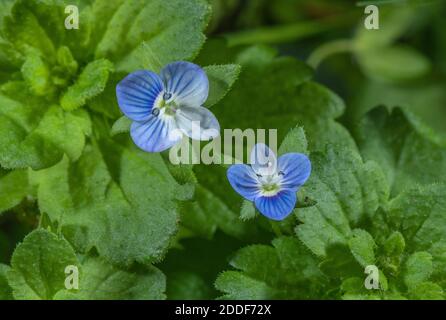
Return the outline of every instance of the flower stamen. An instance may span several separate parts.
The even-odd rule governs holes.
[[[167,92],[166,91],[163,95],[163,100],[165,101],[169,100],[172,96],[172,94]]]
[[[158,108],[153,108],[151,113],[156,117],[159,115],[160,111],[160,109]]]

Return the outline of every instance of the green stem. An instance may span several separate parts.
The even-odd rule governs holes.
[[[326,43],[319,47],[315,50],[313,52],[310,56],[307,61],[309,65],[316,69],[320,64],[324,60],[330,56],[334,54],[353,51],[354,48],[352,40],[348,39],[340,39],[342,40],[337,40]]]
[[[37,228],[40,229],[42,226],[42,215],[43,217],[42,213],[39,215],[38,224]]]
[[[230,33],[227,33],[223,35],[228,42],[229,47],[241,45],[264,44],[273,44],[291,42],[322,33],[326,33],[336,29],[348,27],[357,20],[357,11],[353,10],[343,14],[321,19],[300,21],[295,23],[272,26],[262,27]]]
[[[279,226],[277,222],[273,221],[270,220],[270,224],[272,228],[273,231],[277,237],[281,237],[282,235],[282,233]]]

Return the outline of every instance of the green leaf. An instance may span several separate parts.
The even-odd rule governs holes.
[[[353,255],[358,262],[361,266],[365,267],[369,265],[373,265],[375,262],[375,254],[374,252],[376,245],[373,238],[367,231],[359,229],[352,230],[352,235],[348,242],[348,244]]]
[[[303,127],[297,127],[292,129],[291,129],[285,137],[280,146],[278,152],[280,156],[286,153],[290,153],[294,152],[301,153],[308,153],[307,149],[308,145],[307,139]]]
[[[205,39],[203,32],[209,17],[209,5],[203,0],[190,1],[186,4],[180,0],[171,1],[167,4],[159,0],[144,1],[140,0],[131,0],[127,1],[117,0],[97,0],[92,3],[83,20],[81,14],[80,21],[87,21],[87,27],[90,32],[86,42],[89,46],[87,53],[92,53],[98,58],[107,58],[116,65],[119,71],[130,72],[140,69],[148,69],[157,71],[166,64],[173,61],[192,59],[200,48]]]
[[[116,120],[116,121],[113,125],[110,132],[111,136],[113,136],[122,133],[129,132],[130,130],[130,126],[132,122],[133,121],[125,116],[123,116]]]
[[[274,289],[269,287],[268,285],[261,281],[253,279],[238,272],[232,271],[226,271],[220,274],[215,283],[216,288],[221,291],[226,293],[220,299],[237,300],[244,300],[248,299],[253,300],[266,300],[274,298]]]
[[[244,221],[252,219],[256,216],[256,211],[255,206],[251,201],[245,200],[244,200],[241,207],[240,216],[241,220],[245,220]]]
[[[371,31],[364,27],[363,22],[359,23],[356,36],[355,34],[355,47],[359,50],[369,50],[375,48],[380,48],[385,47],[393,43],[407,31],[417,20],[422,17],[419,6],[403,6],[405,7],[391,8],[380,8],[380,28],[376,30]]]
[[[324,256],[326,252],[326,247],[332,244],[346,244],[352,235],[352,227],[357,226],[360,222],[373,217],[379,206],[386,203],[388,196],[388,189],[385,178],[380,168],[373,162],[364,163],[356,151],[343,147],[329,146],[324,153],[315,153],[311,154],[312,168],[312,173],[309,179],[302,189],[303,194],[317,201],[313,207],[298,208],[295,212],[299,220],[304,222],[296,227],[296,232],[300,239],[318,256]]]
[[[413,48],[406,45],[396,44],[399,39],[423,25],[423,23],[429,23],[427,19],[433,7],[427,8],[421,8],[418,6],[409,4],[403,8],[390,7],[384,8],[380,8],[379,17],[380,28],[372,32],[363,26],[362,21],[358,26],[357,33],[353,41],[353,49],[362,70],[369,78],[386,83],[400,83],[419,78],[427,74],[431,68],[431,63],[424,55]]]
[[[11,15],[4,17],[3,32],[6,39],[13,43],[16,48],[23,53],[27,51],[29,47],[36,49],[45,57],[53,57],[55,54],[55,46],[50,36],[55,32],[60,32],[64,27],[63,20],[59,21],[61,25],[56,25],[56,18],[61,11],[50,12],[50,7],[54,9],[54,7],[44,3],[40,6],[37,6],[37,1],[31,1],[21,0],[15,2],[11,10]],[[45,21],[45,24],[41,24],[41,21]]]
[[[411,288],[429,279],[433,270],[432,261],[432,257],[429,253],[425,252],[417,252],[408,257],[405,263],[404,280],[405,284],[410,288]]]
[[[430,282],[422,282],[418,284],[417,284],[413,287],[412,287],[410,292],[411,298],[411,299],[418,300],[445,300],[444,291],[442,287],[437,284]]]
[[[38,193],[40,211],[47,213],[53,223],[57,223],[62,232],[78,251],[87,252],[92,246],[96,247],[100,255],[112,262],[121,265],[129,265],[135,261],[145,264],[161,259],[177,229],[177,197],[181,188],[171,176],[159,154],[145,153],[133,147],[127,147],[114,141],[101,140],[101,150],[96,146],[88,146],[77,163],[69,163],[66,158],[59,164],[47,170],[46,174],[41,178]]]
[[[362,268],[361,268],[352,252],[347,245],[336,243],[327,246],[326,253],[319,266],[320,269],[324,274],[333,279],[343,279],[348,277],[352,277],[356,275],[361,274]]]
[[[87,1],[79,0],[60,0],[56,1],[50,0],[18,0],[14,2],[11,10],[11,14],[4,18],[3,31],[5,38],[11,42],[18,51],[25,55],[30,49],[38,51],[46,60],[52,64],[57,60],[58,51],[64,46],[69,48],[77,60],[88,56],[94,48],[97,44],[92,38],[92,32],[97,30],[92,28],[92,19],[90,7]],[[68,15],[64,12],[67,5],[76,5],[79,9],[79,14],[80,28],[77,30],[68,30],[65,26],[65,20]],[[111,4],[112,0],[107,3]]]
[[[446,101],[445,81],[432,80],[403,85],[394,85],[375,82],[368,82],[364,83],[356,99],[357,103],[349,111],[353,123],[355,124],[361,121],[365,114],[377,106],[400,107],[404,114],[404,116],[407,120],[400,119],[401,123],[397,128],[403,127],[404,122],[409,121],[416,131],[429,140],[444,147],[446,146],[446,129],[444,125],[446,118],[446,113],[444,112],[444,101]],[[392,113],[399,113],[392,110]]]
[[[0,300],[11,300],[13,299],[12,290],[7,281],[6,273],[10,270],[10,267],[3,264],[0,264]]]
[[[50,71],[48,66],[42,59],[38,54],[33,52],[28,55],[21,69],[22,75],[34,94],[41,96],[47,95],[50,90]]]
[[[227,65],[215,65],[204,67],[204,71],[205,71],[208,77],[209,81],[209,94],[208,98],[205,103],[205,106],[209,107],[215,104],[225,96],[237,79],[239,75],[241,69],[239,65],[233,64],[229,64]]]
[[[76,82],[71,86],[67,90],[60,100],[61,106],[66,110],[74,110],[84,105],[91,98],[99,94],[104,90],[109,77],[109,73],[113,71],[113,67],[112,63],[105,59],[99,59],[101,60],[96,60],[90,63],[84,68]]]
[[[372,79],[386,82],[397,83],[419,78],[427,74],[431,68],[430,61],[424,56],[413,48],[406,46],[396,45],[394,46],[386,47],[358,53],[358,57],[362,71]]]
[[[388,256],[399,256],[404,252],[405,246],[405,240],[402,234],[398,231],[394,231],[386,240],[383,245],[383,248],[385,252]]]
[[[14,171],[7,172],[4,174],[0,174],[0,214],[5,211],[14,207],[19,204],[28,193],[28,175],[26,170],[16,170]]]
[[[426,251],[427,253],[418,253],[406,263],[406,267],[410,266],[414,266],[411,270],[416,270],[417,263],[424,263],[425,272],[432,272],[434,277],[444,277],[446,268],[445,245],[444,246],[446,224],[444,212],[446,207],[445,194],[446,187],[442,184],[435,184],[423,187],[412,187],[403,192],[389,203],[388,215],[387,220],[392,228],[400,231],[404,236],[406,243],[406,247],[413,252],[420,251]],[[408,282],[412,284],[411,277],[420,277],[424,282],[426,275],[422,272],[412,274],[410,270],[407,276],[409,278]],[[432,267],[429,267],[429,261],[428,254],[432,257]]]
[[[345,279],[342,283],[340,289],[343,292],[345,292],[343,296],[344,301],[345,300],[358,300],[375,299],[379,299],[378,295],[374,295],[370,297],[368,297],[367,293],[363,293],[362,290],[364,286],[364,279],[363,279],[356,277],[352,277]]]
[[[104,32],[98,43],[95,54],[97,58],[104,57],[114,62],[118,71],[132,72],[138,69],[147,69],[157,71],[163,66],[170,62],[180,60],[188,60],[194,57],[202,45],[205,38],[203,32],[208,20],[210,11],[208,3],[201,0],[195,0],[186,2],[177,0],[167,2],[159,0],[144,1],[138,0],[114,1],[111,7],[107,8],[109,1],[98,1],[94,10],[96,16],[94,21],[105,19],[109,23],[104,26],[104,21],[100,21],[100,27]]]
[[[75,254],[69,243],[65,240],[43,229],[38,229],[29,234],[22,243],[18,245],[11,259],[11,268],[7,275],[9,284],[13,290],[14,299],[25,299],[29,300],[44,299],[52,299],[55,294],[60,290],[65,288],[65,281],[66,277],[65,270],[66,266],[80,266]]]
[[[253,245],[240,249],[230,262],[232,266],[241,271],[226,271],[218,277],[215,284],[217,289],[226,293],[222,298],[229,299],[297,299],[309,298],[316,293],[322,294],[322,288],[325,282],[325,278],[319,270],[316,259],[307,251],[297,239],[289,237],[283,237],[273,240],[273,247],[264,245]]]
[[[353,277],[348,278],[343,281],[340,288],[341,292],[343,292],[342,299],[347,300],[385,300],[383,299],[392,300],[403,300],[408,299],[400,293],[395,291],[389,291],[387,285],[387,279],[380,270],[379,275],[380,289],[366,289],[365,284],[365,278]]]
[[[396,195],[407,187],[416,184],[428,184],[441,181],[441,177],[446,174],[446,149],[441,147],[434,142],[435,138],[429,140],[427,134],[420,132],[419,124],[414,125],[412,121],[417,121],[413,115],[409,118],[406,111],[396,108],[389,112],[383,106],[370,111],[359,125],[356,136],[361,152],[365,159],[373,160],[379,163],[386,175],[388,181],[391,186],[392,194]]]
[[[72,299],[91,300],[154,300],[165,299],[165,294],[166,280],[164,274],[159,270],[153,266],[141,267],[134,267],[129,270],[121,269],[110,264],[100,258],[95,258],[89,257],[82,264],[82,277],[79,286],[79,290],[74,292],[65,290],[59,291],[54,298],[58,300]]]
[[[50,105],[42,100],[38,100],[27,95],[23,83],[8,83],[0,89],[0,132],[0,164],[5,168],[24,168],[29,166],[35,169],[45,168],[58,162],[65,153],[73,160],[79,158],[85,143],[85,135],[89,134],[91,130],[90,118],[86,112],[82,110],[70,113],[63,111],[58,105]]]
[[[58,65],[61,69],[62,70],[70,75],[75,75],[79,67],[77,62],[74,58],[70,49],[66,46],[63,46],[57,49],[57,59]]]

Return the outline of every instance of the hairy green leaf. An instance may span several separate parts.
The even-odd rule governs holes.
[[[205,71],[208,77],[209,81],[209,95],[207,100],[204,104],[208,107],[212,106],[224,97],[237,79],[239,75],[240,71],[240,66],[235,64],[230,64],[226,65],[215,65],[204,67],[204,71]]]
[[[79,286],[79,290],[63,290],[58,292],[54,298],[58,300],[154,300],[165,299],[164,293],[166,284],[165,276],[157,268],[150,266],[137,268],[136,266],[129,270],[121,269],[110,264],[100,258],[95,258],[89,257],[82,264],[82,277]]]
[[[18,170],[2,173],[0,170],[0,214],[4,211],[12,208],[19,204],[28,193],[28,175],[26,170]]]
[[[130,126],[132,122],[133,121],[125,116],[122,116],[114,123],[111,129],[111,133],[110,131],[111,136],[118,135],[116,134],[128,132],[130,131]]]
[[[29,166],[35,169],[45,168],[58,162],[65,153],[73,160],[79,158],[85,143],[85,135],[89,134],[91,130],[90,116],[83,110],[69,113],[64,111],[57,105],[49,105],[43,100],[33,98],[26,94],[27,90],[22,83],[9,83],[0,88],[0,131],[0,164],[6,168],[24,168]]]
[[[7,273],[10,269],[10,267],[3,264],[0,264],[0,300],[11,300],[13,299],[12,290],[7,281]]]
[[[407,116],[407,111],[397,108],[393,109],[390,113],[385,107],[379,107],[369,112],[358,126],[357,135],[357,139],[361,152],[365,159],[373,160],[380,164],[384,171],[388,181],[391,186],[392,194],[396,195],[407,187],[416,184],[428,184],[442,181],[440,177],[446,174],[446,149],[440,146],[435,142],[435,138],[428,140],[428,135],[424,133],[418,124],[413,122],[418,120],[413,116]]]
[[[367,231],[359,229],[352,230],[352,237],[349,239],[348,244],[353,255],[358,262],[360,264],[364,267],[371,265],[375,263],[375,254],[374,252],[376,245],[373,238]]]
[[[29,234],[19,246],[15,250],[11,260],[11,268],[7,275],[9,284],[13,290],[14,299],[24,299],[28,300],[45,299],[52,299],[57,292],[65,288],[65,268],[68,266],[79,266],[79,262],[73,250],[68,242],[52,233],[43,229],[38,229]]]
[[[215,285],[217,289],[226,293],[222,298],[229,299],[286,299],[307,298],[319,291],[325,282],[325,278],[318,268],[316,258],[307,250],[303,246],[297,239],[289,237],[282,237],[273,240],[273,247],[264,245],[253,245],[240,249],[230,262],[233,267],[241,271],[226,271],[218,277]]]
[[[406,285],[411,288],[421,283],[429,278],[432,272],[432,257],[429,253],[425,252],[417,252],[409,256],[405,264],[405,269],[404,280]]]
[[[177,229],[177,209],[176,198],[180,187],[171,176],[161,158],[158,154],[143,153],[134,147],[128,148],[113,142],[102,141],[103,153],[95,146],[89,146],[77,163],[70,164],[66,159],[56,166],[49,169],[41,179],[38,194],[40,210],[48,214],[53,223],[57,223],[62,232],[78,251],[85,252],[94,247],[108,260],[121,265],[128,265],[135,261],[143,263],[159,260],[164,254],[174,233]]]
[[[352,228],[368,219],[373,217],[379,206],[386,203],[388,196],[388,188],[382,170],[373,162],[363,162],[357,152],[341,146],[335,147],[330,146],[324,153],[315,153],[311,154],[312,166],[312,174],[303,189],[305,195],[316,201],[314,206],[303,208],[299,208],[295,211],[299,220],[304,222],[296,227],[297,235],[315,254],[323,257],[327,246],[335,243],[346,244],[352,235]]]
[[[130,72],[139,69],[148,69],[157,71],[167,63],[178,60],[186,60],[194,57],[205,40],[202,31],[207,23],[209,15],[209,6],[205,1],[199,0],[188,1],[187,3],[178,0],[166,2],[158,0],[143,1],[139,0],[121,1],[112,1],[111,7],[107,8],[109,1],[98,1],[95,10],[96,15],[95,20],[104,19],[108,22],[107,27],[103,26],[104,22],[101,22],[104,32],[99,42],[95,52],[96,57],[104,57],[115,63],[117,70]]]
[[[25,62],[22,66],[21,71],[25,80],[34,94],[41,96],[48,94],[51,89],[50,76],[50,71],[47,65],[37,53],[30,53],[26,58]]]
[[[389,203],[388,221],[393,228],[398,230],[403,234],[406,241],[406,247],[413,252],[418,251],[425,251],[428,253],[420,253],[414,256],[406,264],[407,267],[414,266],[409,269],[409,277],[421,277],[423,281],[427,277],[415,274],[418,269],[418,263],[424,263],[422,272],[432,272],[434,277],[444,277],[446,268],[445,241],[446,219],[444,212],[446,209],[445,195],[446,189],[443,184],[436,184],[423,187],[412,187],[402,193]],[[432,270],[430,264],[428,254],[432,257]]]
[[[84,68],[76,82],[71,86],[67,90],[60,100],[61,106],[66,110],[74,110],[84,105],[88,100],[102,92],[104,90],[110,73],[113,69],[113,65],[108,60],[100,59],[101,60],[96,60],[90,63]]]

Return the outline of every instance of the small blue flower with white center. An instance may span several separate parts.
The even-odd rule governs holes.
[[[207,108],[201,107],[208,97],[209,83],[206,73],[198,66],[189,62],[181,61],[169,64],[162,69],[159,75],[151,71],[143,70],[133,72],[123,79],[116,87],[117,98],[119,106],[123,113],[133,121],[130,130],[131,137],[137,146],[148,152],[161,152],[180,142],[184,135],[196,140],[211,140],[219,135],[220,127],[217,119]]]
[[[264,144],[260,143],[255,145],[251,152],[250,159],[251,165],[241,164],[232,165],[227,172],[227,176],[230,183],[234,190],[246,199],[253,202],[260,213],[270,219],[279,221],[285,219],[293,210],[297,201],[296,193],[309,177],[311,172],[311,163],[309,159],[306,155],[298,153],[288,153],[281,156],[277,159],[271,149]]]

